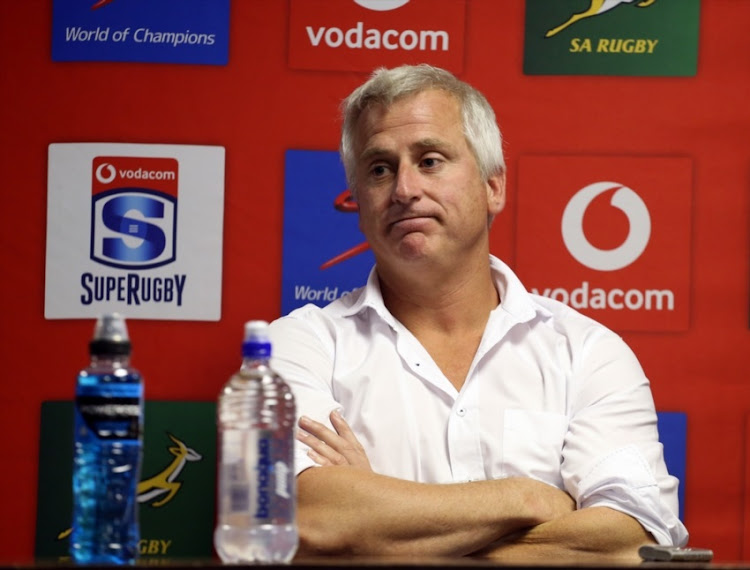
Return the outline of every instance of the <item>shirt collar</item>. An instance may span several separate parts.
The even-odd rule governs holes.
[[[504,312],[520,323],[530,321],[538,315],[545,317],[552,316],[551,312],[536,302],[513,271],[503,262],[495,256],[490,256],[490,263],[493,279],[501,299],[501,304],[494,310]]]
[[[501,299],[501,304],[492,312],[501,311],[507,314],[516,322],[527,322],[533,319],[538,315],[545,317],[552,316],[549,311],[534,301],[521,282],[511,269],[497,257],[490,255],[490,266],[493,279]],[[341,307],[340,316],[351,316],[370,308],[384,321],[393,327],[397,326],[396,321],[384,304],[376,268],[374,266],[370,271],[366,285],[352,293],[348,302]]]

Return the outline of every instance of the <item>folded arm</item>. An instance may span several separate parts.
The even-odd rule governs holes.
[[[466,555],[486,546],[513,532],[551,520],[572,508],[572,501],[565,493],[549,485],[528,479],[516,478],[455,484],[426,484],[391,478],[349,466],[322,466],[308,469],[298,476],[298,519],[302,552],[321,554],[347,553],[389,555],[399,554],[418,555]]]
[[[343,419],[333,414],[331,420],[338,434],[317,422],[303,420],[300,425],[312,435],[301,432],[300,439],[311,447],[313,457],[320,466],[305,470],[298,477],[298,519],[302,553],[330,554],[339,553],[390,555],[408,555],[457,556],[470,554],[491,544],[510,534],[554,519],[573,510],[573,501],[566,493],[550,485],[529,479],[519,478],[452,484],[424,484],[384,476],[372,472],[361,448]]]
[[[653,538],[638,521],[628,515],[607,507],[590,507],[578,510],[506,537],[475,554],[479,556],[510,563],[552,560],[571,564],[591,562],[639,563],[638,546],[655,543]]]
[[[303,552],[330,553],[437,555],[473,555],[511,563],[538,560],[558,560],[572,563],[589,561],[638,562],[637,550],[640,545],[656,541],[632,516],[607,507],[593,507],[576,510],[569,496],[556,488],[531,479],[518,478],[440,485],[417,483],[374,474],[363,448],[344,419],[335,411],[329,418],[336,431],[303,416],[298,438],[310,448],[310,455],[320,467],[306,470],[298,477],[299,519]]]

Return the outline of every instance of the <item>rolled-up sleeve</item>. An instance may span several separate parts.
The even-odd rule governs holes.
[[[599,329],[586,336],[573,364],[571,372],[574,389],[572,393],[569,429],[563,448],[562,476],[567,490],[576,500],[579,507],[606,506],[633,516],[660,544],[685,545],[689,534],[678,517],[678,480],[668,473],[663,456],[663,447],[658,438],[657,418],[649,383],[636,357],[622,339],[607,329]]]
[[[269,331],[272,344],[272,353],[271,366],[290,386],[295,397],[297,420],[302,414],[327,425],[332,429],[329,418],[330,412],[339,407],[332,394],[331,382],[334,354],[334,349],[323,322],[318,322],[314,319],[300,319],[293,313],[271,323]],[[316,464],[307,455],[309,447],[295,440],[295,475]],[[302,307],[297,315],[313,309]]]

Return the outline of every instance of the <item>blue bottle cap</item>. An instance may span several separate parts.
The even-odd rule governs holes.
[[[246,358],[268,358],[271,354],[271,345],[268,333],[268,322],[261,320],[253,320],[245,323],[245,334],[242,346],[242,355]]]

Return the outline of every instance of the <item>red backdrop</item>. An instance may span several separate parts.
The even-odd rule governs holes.
[[[2,380],[0,426],[2,469],[0,484],[0,554],[3,560],[29,560],[33,554],[40,402],[72,397],[75,372],[86,362],[91,320],[45,320],[43,316],[48,143],[55,142],[178,143],[220,145],[227,148],[222,319],[218,322],[130,321],[135,364],[145,373],[150,399],[214,400],[220,386],[237,365],[242,323],[249,318],[273,319],[279,315],[282,241],[283,154],[286,149],[336,149],[338,140],[337,104],[365,76],[361,73],[296,71],[287,66],[288,3],[281,0],[235,0],[231,7],[229,66],[209,66],[113,63],[52,63],[51,58],[51,0],[0,1],[0,154],[4,183],[0,229],[0,311]],[[514,264],[514,198],[518,157],[529,154],[684,156],[694,159],[690,329],[679,333],[623,333],[650,376],[658,409],[688,412],[686,522],[694,545],[714,548],[717,561],[750,560],[750,539],[745,529],[748,457],[746,415],[750,406],[748,304],[748,191],[750,172],[750,2],[743,0],[703,0],[701,8],[700,50],[697,76],[676,78],[525,76],[522,72],[524,29],[523,0],[468,0],[463,78],[478,86],[495,106],[507,140],[510,203],[493,225],[493,252]]]

